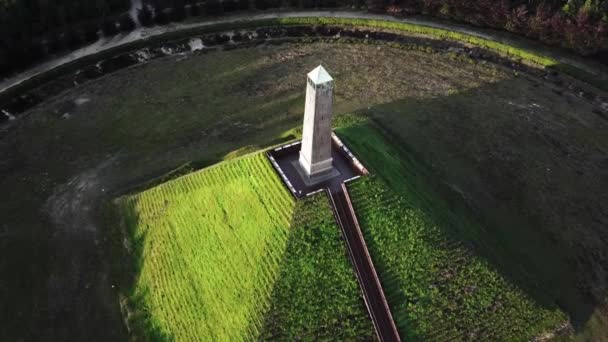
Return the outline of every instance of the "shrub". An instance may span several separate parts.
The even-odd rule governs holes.
[[[257,9],[264,10],[271,8],[275,8],[280,7],[281,2],[279,1],[281,0],[256,0],[255,3]]]
[[[186,17],[185,2],[184,0],[173,0],[172,3],[173,6],[169,16],[171,21],[175,22],[179,22],[183,21]]]
[[[88,23],[84,25],[83,25],[82,29],[84,34],[84,41],[87,43],[92,43],[98,40],[99,38],[98,33],[99,27],[94,23]]]
[[[144,4],[141,9],[138,9],[137,13],[139,21],[142,26],[149,27],[153,26],[154,22],[152,13],[148,6]]]
[[[24,43],[16,42],[7,49],[5,57],[5,62],[9,67],[9,69],[21,69],[27,67],[33,63],[41,60],[45,55],[45,53],[42,44],[37,42],[30,42]]]
[[[61,38],[55,34],[52,34],[48,36],[47,37],[46,49],[49,54],[55,53],[63,49]]]
[[[185,7],[181,6],[172,9],[169,15],[171,21],[174,22],[180,22],[186,19],[186,12]]]
[[[504,28],[510,13],[510,5],[508,0],[501,0],[497,1],[487,0],[480,0],[480,10],[485,22],[485,25],[492,27]]]
[[[320,0],[319,3],[319,7],[330,8],[337,7],[338,5],[338,4],[337,0]]]
[[[238,0],[238,9],[241,10],[245,10],[249,9],[249,1],[247,0]]]
[[[71,26],[66,32],[63,38],[64,38],[65,46],[69,49],[75,49],[83,45],[84,42],[82,38],[81,33]]]
[[[526,5],[520,5],[512,10],[507,19],[507,22],[505,28],[510,31],[516,33],[525,32],[527,24],[528,11]]]
[[[134,30],[136,26],[135,22],[134,21],[129,14],[124,14],[119,18],[119,22],[120,30],[124,32],[129,32]]]
[[[164,10],[166,9],[158,5],[155,7],[154,14],[154,20],[156,24],[160,25],[164,25],[169,23],[169,18],[167,14]]]
[[[190,7],[190,16],[192,16],[196,17],[201,15],[201,11],[199,5],[197,4],[192,4]]]
[[[219,1],[220,0],[207,0],[205,3],[205,10],[206,14],[211,15],[216,15],[221,13],[222,9],[221,5]]]
[[[316,7],[316,1],[314,0],[301,0],[304,8],[312,8]],[[256,3],[256,8],[257,6],[257,1]]]
[[[387,6],[386,11],[389,15],[399,15],[403,13],[403,8],[399,5],[394,4]]]
[[[11,70],[11,64],[9,63],[8,56],[8,52],[4,50],[0,49],[0,75],[7,75]]]
[[[457,21],[475,25],[507,30],[518,34],[522,34],[549,44],[565,47],[584,55],[593,55],[608,48],[606,29],[608,22],[608,0],[570,0],[540,1],[527,2],[510,0],[417,0],[419,1],[391,2],[384,10],[389,14],[418,13]],[[322,0],[305,0],[305,7],[325,6],[326,2]],[[377,8],[382,6],[382,1],[374,0],[368,2],[372,7]]]
[[[119,31],[116,25],[116,21],[115,21],[111,19],[107,19],[102,22],[102,30],[103,34],[107,37],[110,37],[116,35]]]
[[[220,4],[222,4],[223,10],[225,12],[232,12],[236,11],[238,7],[238,3],[236,1],[230,0],[226,0],[228,1],[224,1]]]
[[[526,34],[527,36],[545,41],[549,41],[552,39],[552,35],[551,28],[552,30],[550,11],[543,2],[536,9],[535,14],[529,18],[527,27],[528,27]]]
[[[576,15],[577,12],[582,3],[582,0],[568,0],[564,6],[562,7],[562,11],[566,14],[571,16]]]
[[[596,20],[595,23],[588,11],[581,8],[578,14],[575,18],[567,20],[564,26],[565,40],[566,47],[576,50],[579,53],[583,55],[591,55],[596,53],[604,46],[606,46],[607,40],[606,36],[608,31],[606,24],[602,21]]]
[[[46,55],[43,47],[41,43],[39,42],[31,42],[26,46],[25,51],[25,62],[23,66],[25,67],[29,66],[29,64],[42,60],[45,56]]]

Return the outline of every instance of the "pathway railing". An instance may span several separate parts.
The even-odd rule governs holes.
[[[372,319],[377,336],[382,341],[401,341],[398,332],[379,279],[371,258],[357,219],[345,184],[343,183],[340,191],[332,192],[327,189],[335,216],[344,238],[350,258],[353,264],[355,271],[364,299],[366,307]]]

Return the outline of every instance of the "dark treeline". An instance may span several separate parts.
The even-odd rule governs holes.
[[[0,75],[4,74],[13,69],[20,69],[28,66],[42,58],[46,55],[60,50],[73,49],[98,39],[98,32],[101,28],[104,34],[111,35],[118,33],[119,27],[118,22],[122,23],[123,30],[134,24],[125,17],[118,17],[130,8],[130,0],[0,0]]]
[[[539,40],[549,45],[560,46],[573,50],[582,55],[595,55],[602,51],[608,50],[608,0],[451,0],[397,0],[391,1],[373,0],[373,5],[394,14],[422,14],[483,27],[505,30]]]
[[[184,20],[188,16],[208,15],[213,16],[240,10],[263,10],[277,8],[320,8],[345,7],[387,12],[396,15],[425,15],[478,26],[510,31],[551,45],[564,47],[586,56],[606,54],[608,50],[608,0],[143,0],[143,7],[138,14],[139,22],[145,26],[160,25]],[[129,31],[135,29],[135,23],[126,12],[130,5],[130,0],[0,0],[0,76],[26,68],[45,57],[60,51],[68,51],[97,40],[100,35],[111,36],[123,31]]]

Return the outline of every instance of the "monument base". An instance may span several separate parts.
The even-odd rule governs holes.
[[[304,182],[306,186],[311,186],[328,180],[341,175],[340,171],[336,168],[332,167],[321,172],[318,172],[310,176],[301,164],[299,160],[295,160],[290,164],[295,168],[303,182]]]
[[[300,150],[299,157],[299,162],[302,169],[305,170],[308,175],[314,175],[323,173],[330,170],[333,166],[333,161],[331,155],[331,147],[328,154],[329,155],[326,159],[314,163],[310,162],[304,153]]]

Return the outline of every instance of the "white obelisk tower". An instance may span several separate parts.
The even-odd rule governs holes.
[[[309,178],[321,177],[326,174],[332,172],[332,153],[331,140],[333,93],[333,79],[323,67],[320,65],[307,75],[307,85],[303,131],[303,136],[299,160],[299,164]]]

